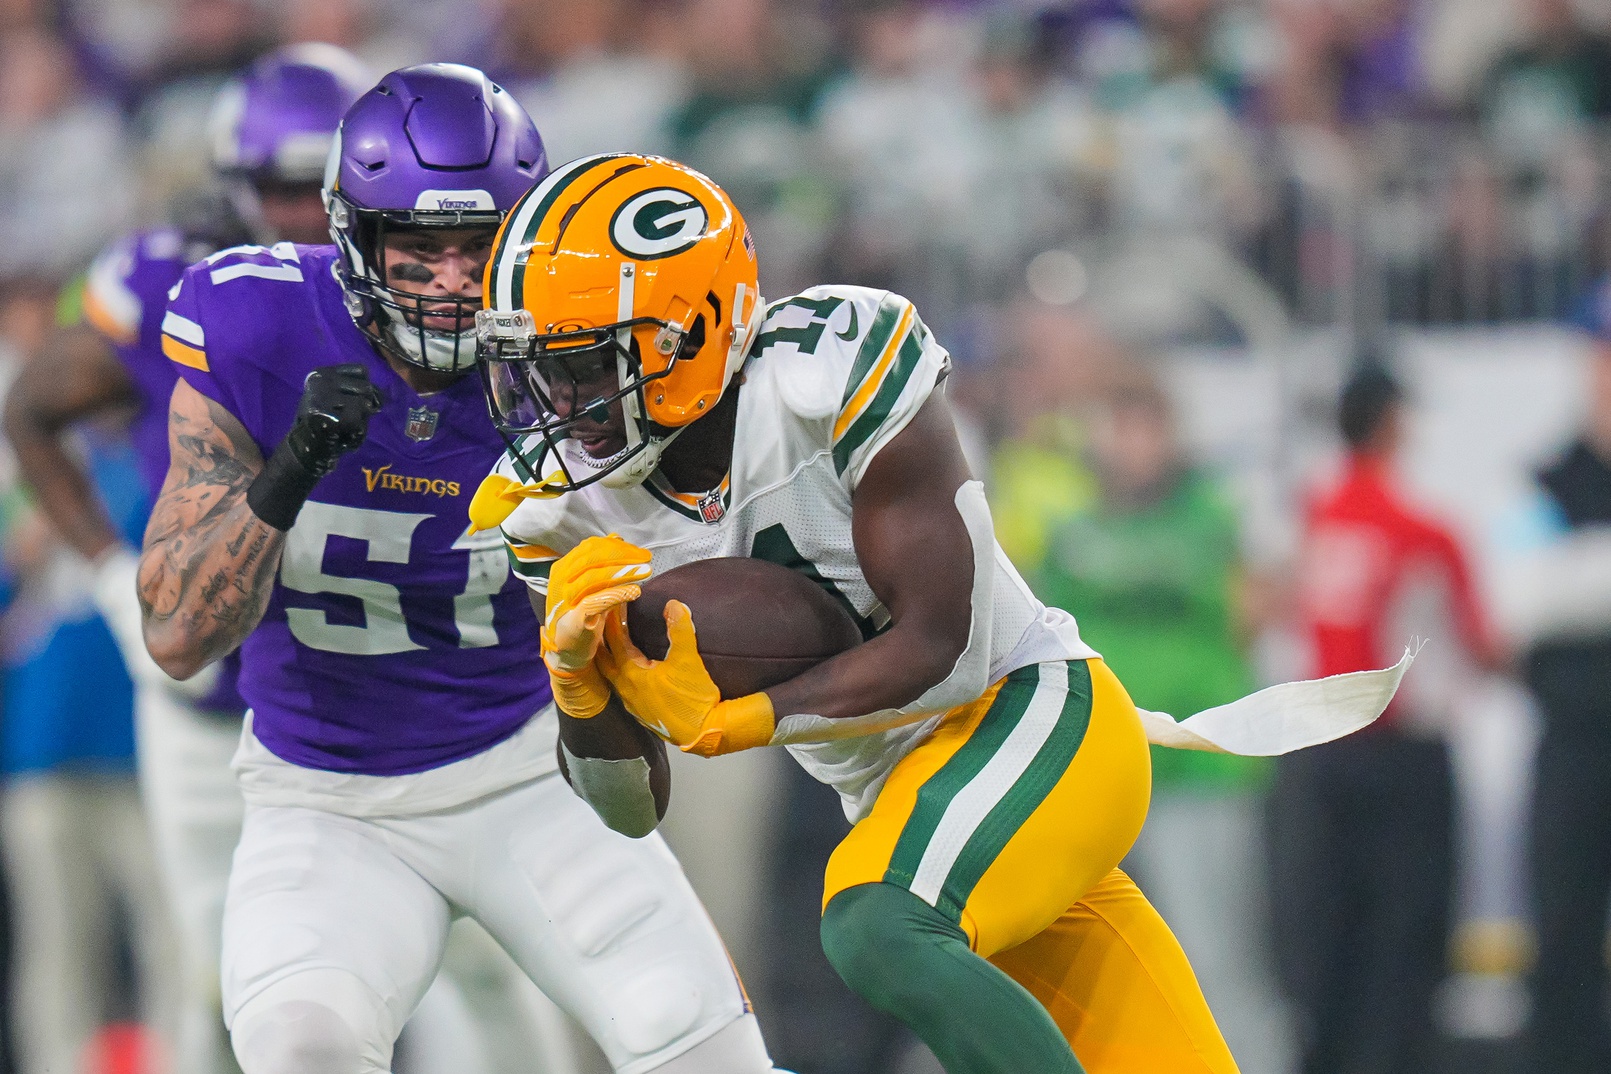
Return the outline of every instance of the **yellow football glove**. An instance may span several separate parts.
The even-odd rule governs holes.
[[[610,699],[610,689],[593,664],[606,620],[614,619],[624,624],[624,605],[641,595],[640,583],[650,575],[650,553],[613,535],[588,538],[554,563],[550,572],[544,622],[541,633],[543,658],[548,668],[556,702],[563,712],[577,718],[591,718],[601,712]]]
[[[724,701],[699,656],[695,629],[688,606],[673,600],[666,603],[664,612],[670,645],[664,661],[650,661],[631,643],[622,620],[612,617],[605,623],[605,647],[599,651],[597,665],[630,712],[649,729],[686,752],[708,757],[769,744],[776,725],[771,700],[763,691]]]

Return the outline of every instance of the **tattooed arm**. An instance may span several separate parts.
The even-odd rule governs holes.
[[[170,676],[184,680],[238,646],[262,618],[283,549],[285,532],[262,521],[247,502],[247,490],[265,465],[261,453],[237,418],[181,380],[171,397],[169,418],[170,468],[147,529],[138,580],[147,649]]]

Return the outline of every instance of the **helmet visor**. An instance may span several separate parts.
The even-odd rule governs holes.
[[[580,425],[604,426],[616,402],[630,399],[639,403],[635,413],[642,414],[642,386],[667,375],[671,368],[645,375],[638,359],[634,328],[650,325],[665,331],[663,322],[643,318],[601,328],[542,334],[536,333],[534,320],[528,311],[501,312],[482,309],[477,315],[477,353],[492,417],[500,429],[511,434],[539,432],[554,440],[571,438]]]

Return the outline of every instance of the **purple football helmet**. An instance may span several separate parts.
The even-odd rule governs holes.
[[[325,170],[324,193],[333,236],[342,254],[341,278],[353,319],[385,352],[413,365],[442,372],[465,372],[474,367],[474,318],[482,299],[431,297],[428,307],[419,295],[387,286],[384,247],[387,228],[488,229],[489,237],[518,198],[548,173],[543,143],[530,117],[510,95],[479,70],[458,64],[435,63],[395,70],[357,101],[344,117]],[[452,330],[428,329],[426,316],[437,322],[446,315],[454,318]]]
[[[361,62],[343,50],[325,43],[287,46],[261,58],[221,89],[209,120],[212,165],[229,187],[231,199],[246,223],[263,241],[278,239],[264,221],[259,194],[266,190],[290,191],[318,186],[341,116],[374,81]]]

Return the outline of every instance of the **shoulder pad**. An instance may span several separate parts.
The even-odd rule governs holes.
[[[785,407],[804,420],[821,423],[822,440],[831,443],[837,470],[854,485],[877,450],[903,428],[951,368],[949,355],[935,340],[908,300],[890,292],[854,286],[818,287],[771,305],[750,354],[755,376],[770,378]]]
[[[209,282],[215,287],[242,279],[255,279],[300,283],[304,279],[297,247],[291,242],[280,242],[271,247],[252,245],[230,247],[208,256],[204,261]]]

